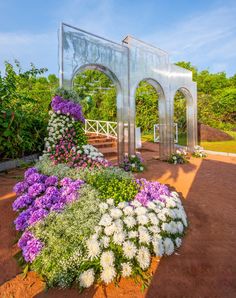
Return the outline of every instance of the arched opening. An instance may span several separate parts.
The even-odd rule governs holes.
[[[163,159],[163,149],[165,142],[165,137],[166,131],[165,126],[166,122],[166,118],[165,97],[163,89],[159,83],[153,79],[147,78],[140,81],[136,89],[135,95],[136,109],[136,115],[135,119],[136,125],[136,130],[139,134],[139,127],[141,131],[142,139],[143,140],[151,141],[157,143],[157,151],[159,151],[159,157]],[[136,134],[136,146],[137,148],[138,137]]]
[[[181,87],[176,92],[174,98],[174,114],[173,121],[177,124],[178,130],[177,134],[178,134],[177,140],[176,144],[183,146],[187,146],[188,150],[190,150],[191,151],[195,144],[195,140],[194,139],[195,136],[194,131],[194,120],[193,116],[194,114],[193,99],[191,94],[187,88]],[[173,132],[175,135],[175,127],[173,127]]]
[[[122,96],[120,84],[117,78],[110,70],[103,66],[94,64],[90,65],[84,65],[74,72],[73,78],[71,82],[73,90],[77,92],[81,100],[86,120],[85,125],[85,130],[87,134],[101,138],[97,143],[92,141],[93,144],[108,158],[113,161],[118,161],[122,158],[124,149],[123,138],[123,123],[121,109],[122,111]]]

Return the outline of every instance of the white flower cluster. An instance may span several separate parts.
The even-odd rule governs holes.
[[[72,118],[66,115],[59,114],[52,111],[49,112],[50,117],[47,129],[48,131],[48,137],[45,138],[45,149],[44,153],[46,153],[56,146],[55,145],[69,129],[73,127],[75,120]]]
[[[172,192],[170,196],[163,196],[165,202],[155,201],[149,202],[145,208],[136,200],[129,203],[123,202],[115,206],[113,199],[109,199],[99,205],[100,210],[102,214],[99,223],[95,228],[95,233],[87,241],[87,256],[91,263],[99,261],[102,269],[100,273],[100,279],[107,284],[111,282],[119,275],[126,277],[130,276],[135,270],[135,266],[139,266],[143,270],[147,270],[150,266],[152,254],[159,257],[165,254],[170,256],[181,244],[181,238],[187,225],[187,220],[185,212],[178,195],[176,192]],[[81,274],[81,284],[84,288],[89,284],[93,275],[89,270]],[[89,281],[84,281],[85,277]]]
[[[83,145],[82,148],[85,155],[87,155],[87,157],[93,159],[91,160],[96,160],[101,161],[103,159],[103,155],[102,153],[98,151],[98,149],[93,146],[89,144],[85,145]]]
[[[202,147],[198,145],[196,146],[194,146],[193,156],[196,157],[203,158],[207,157],[207,155],[203,148],[204,147]]]

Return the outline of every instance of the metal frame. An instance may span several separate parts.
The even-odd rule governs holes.
[[[60,54],[60,85],[66,88],[73,88],[73,80],[75,75],[85,69],[97,69],[110,77],[116,87],[117,93],[117,120],[118,160],[122,159],[127,146],[129,155],[135,153],[135,95],[137,87],[141,81],[147,81],[155,88],[159,96],[158,101],[160,132],[160,159],[167,159],[174,150],[174,133],[173,126],[174,104],[174,98],[177,91],[181,91],[186,98],[187,106],[187,120],[188,150],[192,151],[197,143],[197,98],[196,83],[192,81],[192,72],[170,63],[168,53],[160,49],[129,36],[126,37],[121,44],[112,41],[64,23],[62,23],[60,30],[59,52]],[[124,130],[124,123],[128,123],[128,146],[125,145]]]

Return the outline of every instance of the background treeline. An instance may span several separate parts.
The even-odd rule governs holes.
[[[9,63],[5,63],[5,73],[0,75],[0,159],[13,158],[19,157],[36,152],[40,152],[43,148],[44,138],[46,135],[46,129],[48,117],[48,110],[51,98],[59,84],[58,79],[55,75],[45,76],[47,69],[38,69],[31,65],[30,69],[26,71],[21,70],[20,63],[16,61],[14,66]],[[211,73],[207,70],[199,71],[188,62],[179,62],[178,65],[190,70],[193,72],[193,79],[197,82],[198,88],[198,120],[202,123],[225,130],[233,130],[236,126],[236,74],[229,79],[224,72],[215,74]],[[76,90],[83,106],[86,118],[103,120],[116,121],[116,90],[111,80],[103,74],[97,71],[91,70],[87,70],[75,77],[74,84],[74,90]],[[141,127],[143,135],[153,132],[153,125],[158,123],[158,96],[154,88],[145,82],[141,82],[136,93],[136,125]],[[182,93],[177,93],[175,99],[175,117],[174,121],[178,123],[180,131],[186,130],[186,103]]]

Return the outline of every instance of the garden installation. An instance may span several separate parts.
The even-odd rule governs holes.
[[[38,77],[46,70],[33,68],[24,73],[17,61],[18,75],[11,64],[6,63],[6,77],[0,77],[1,102],[3,109],[0,115],[0,129],[4,132],[0,138],[1,158],[12,158],[39,152],[39,160],[25,171],[14,187],[15,198],[11,202],[17,239],[16,259],[23,271],[22,282],[35,273],[50,291],[72,288],[86,296],[94,288],[102,287],[105,297],[107,288],[131,281],[138,285],[139,293],[154,291],[165,284],[156,282],[152,264],[162,259],[169,269],[168,278],[175,275],[174,261],[185,255],[182,244],[189,238],[200,234],[196,225],[205,222],[208,196],[204,196],[208,187],[204,183],[212,180],[217,171],[210,172],[206,165],[213,161],[198,144],[197,99],[196,72],[189,63],[170,64],[168,53],[129,36],[118,44],[66,24],[62,24],[60,34],[60,85],[56,76]],[[204,192],[198,184],[196,197],[201,203],[190,206],[181,200],[190,196],[200,166],[206,166],[206,173],[202,175]],[[149,140],[154,125],[159,125],[159,144],[153,143],[153,138],[137,149],[137,125]],[[234,123],[232,109],[229,105],[229,112],[225,113],[220,124],[222,128],[226,118],[230,120],[225,129],[232,130]],[[215,117],[209,117],[202,92],[200,96],[201,104],[200,118],[213,121]],[[182,129],[177,144],[175,144],[175,126]],[[115,161],[107,153],[109,144],[114,147]],[[205,262],[205,246],[199,248],[199,254]],[[215,193],[221,193],[218,184],[214,182]],[[12,294],[5,283],[3,292]],[[31,279],[26,291],[35,286]],[[224,100],[232,98],[226,91]],[[230,195],[232,191],[231,186],[225,191]],[[211,199],[211,184],[208,192]],[[199,77],[206,75],[203,70]],[[177,145],[187,145],[185,149]],[[228,176],[233,171],[229,167]],[[194,224],[193,215],[197,215]],[[176,180],[181,181],[179,187]],[[234,85],[233,77],[230,84]]]

